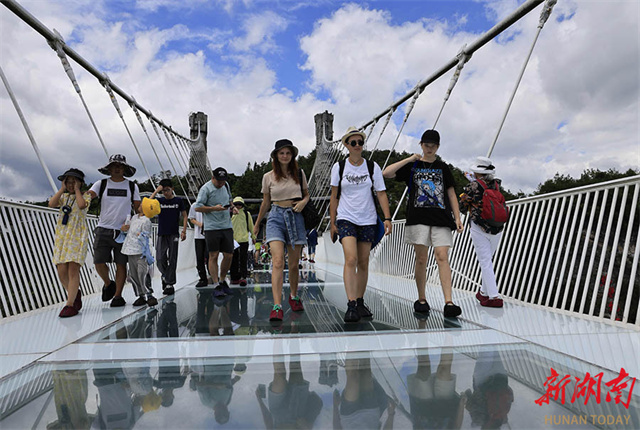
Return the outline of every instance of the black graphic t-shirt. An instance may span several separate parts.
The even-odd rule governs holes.
[[[396,174],[396,180],[405,182],[409,190],[409,197],[406,216],[406,225],[413,225],[444,226],[455,231],[456,227],[447,191],[451,187],[455,187],[455,181],[448,165],[440,160],[436,160],[432,163],[421,161],[409,163],[398,170]]]
[[[178,224],[181,212],[186,210],[186,205],[182,198],[175,196],[171,199],[167,199],[161,196],[157,199],[160,203],[161,211],[158,217],[158,236],[171,235],[177,235],[179,232],[179,226]]]

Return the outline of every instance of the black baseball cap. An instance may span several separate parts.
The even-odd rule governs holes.
[[[425,131],[422,135],[421,139],[421,143],[434,143],[438,145],[440,145],[440,137],[439,133],[435,130],[431,129]]]
[[[217,167],[217,168],[213,170],[212,174],[213,176],[216,180],[227,181],[228,179],[228,174],[226,170],[222,167]]]

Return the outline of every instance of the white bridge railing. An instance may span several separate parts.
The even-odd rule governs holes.
[[[51,260],[58,210],[34,205],[12,202],[0,199],[0,309],[2,318],[16,315],[66,301],[66,293],[59,281],[56,269]],[[95,293],[101,289],[102,283],[93,265],[93,234],[89,233],[89,250],[85,264],[81,268],[80,287],[84,295]],[[180,243],[178,265],[178,270],[195,266],[195,255],[193,241],[193,230],[189,229],[186,241]],[[88,230],[92,232],[97,225],[97,216],[87,215]],[[155,234],[158,225],[153,224]]]
[[[640,209],[638,205],[640,190],[640,175],[608,182],[507,202],[512,212],[494,259],[494,265],[500,291],[503,296],[546,307],[550,307],[602,319],[640,325],[639,311],[640,285],[638,269],[640,252]],[[373,251],[370,266],[370,271],[408,278],[414,278],[414,253],[412,247],[404,243],[404,221],[396,221],[391,235],[385,238]],[[481,275],[467,226],[462,234],[454,234],[454,245],[450,253],[454,288],[475,292],[481,284]],[[430,284],[439,284],[437,265],[431,250],[427,267],[427,279]],[[332,248],[323,254],[341,264],[342,253]],[[400,292],[396,289],[390,293],[408,297],[415,296],[415,289]]]

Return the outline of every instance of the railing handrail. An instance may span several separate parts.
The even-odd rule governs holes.
[[[635,183],[640,181],[640,175],[627,177],[591,184],[569,189],[561,190],[543,194],[530,196],[525,197],[508,201],[507,202],[508,205],[512,205],[531,202],[532,201],[551,199],[560,196],[567,196],[579,194],[584,192],[614,188],[622,185]]]

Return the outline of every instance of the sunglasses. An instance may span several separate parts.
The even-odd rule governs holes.
[[[360,146],[364,146],[364,141],[362,140],[353,140],[347,143],[353,147],[357,146],[356,145]]]

